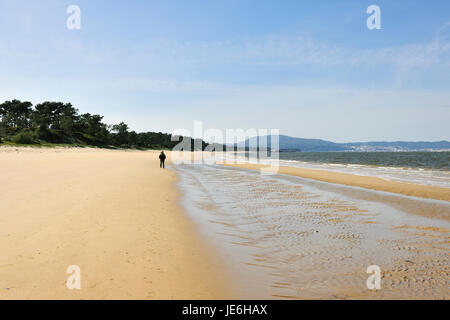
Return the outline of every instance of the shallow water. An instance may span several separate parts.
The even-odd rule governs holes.
[[[347,173],[365,176],[372,176],[390,180],[396,180],[419,184],[443,187],[450,187],[450,152],[319,152],[281,152],[278,159],[261,161],[263,162],[279,161],[279,166],[287,166],[331,171]],[[244,152],[238,152],[236,155],[239,162],[245,162],[249,159]],[[226,154],[226,159],[235,155],[232,154]]]
[[[428,201],[335,185],[284,175],[262,176],[257,172],[214,165],[183,165],[176,166],[184,194],[183,203],[207,241],[215,247],[232,272],[235,282],[239,284],[237,291],[241,298],[291,298],[295,299],[344,298],[449,298],[449,237],[450,223],[443,219],[428,219],[415,212],[409,212],[411,208],[421,211],[431,210],[445,215],[450,213],[450,203],[442,201]],[[380,266],[383,274],[381,291],[373,291],[366,289],[367,267],[374,264]]]

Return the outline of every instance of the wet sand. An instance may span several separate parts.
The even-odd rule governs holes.
[[[327,182],[352,186],[387,192],[396,193],[405,195],[430,199],[450,201],[450,188],[422,185],[383,179],[375,177],[364,176],[320,170],[288,167],[284,166],[279,166],[278,173]],[[267,165],[253,164],[234,164],[224,163],[224,165],[252,170],[260,170],[263,168],[268,167]]]
[[[206,238],[219,249],[239,286],[237,290],[242,297],[269,299],[449,299],[450,225],[447,219],[441,218],[450,214],[450,203],[443,201],[420,199],[330,183],[286,175],[263,176],[257,171],[218,165],[181,165],[176,167],[179,173],[187,210]],[[378,265],[382,271],[381,290],[372,291],[367,288],[367,268],[372,265]],[[434,210],[435,215],[427,214]]]
[[[176,174],[172,171],[159,169],[157,153],[151,152],[102,150],[92,149],[50,149],[1,147],[0,155],[0,299],[214,299],[230,297],[230,290],[225,271],[221,266],[220,260],[198,235],[193,224],[178,205],[180,193],[175,186]],[[66,268],[71,265],[78,265],[81,269],[81,290],[68,290],[66,286]]]

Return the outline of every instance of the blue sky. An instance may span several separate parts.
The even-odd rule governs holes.
[[[107,123],[127,122],[136,131],[170,131],[180,128],[192,130],[193,120],[202,120],[205,128],[280,129],[282,134],[308,138],[321,138],[339,142],[377,140],[450,140],[450,1],[318,1],[247,1],[189,1],[13,0],[0,0],[0,101],[16,98],[37,103],[46,100],[59,100],[72,103],[83,112],[103,114]],[[373,3],[381,7],[381,30],[368,30],[366,26],[366,8]],[[66,25],[66,8],[73,3],[81,8],[81,30],[67,30]]]

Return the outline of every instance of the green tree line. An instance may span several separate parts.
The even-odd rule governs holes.
[[[54,102],[44,102],[34,106],[29,102],[24,102],[17,100],[3,102],[0,106],[0,143],[9,141],[20,144],[38,144],[42,143],[77,144],[105,147],[160,149],[171,149],[181,141],[181,136],[172,142],[172,135],[159,132],[148,132],[138,133],[134,131],[130,131],[128,125],[122,122],[114,125],[108,125],[103,122],[103,116],[89,113],[79,114],[78,110],[70,103]],[[202,149],[208,145],[202,140]],[[194,146],[193,139],[190,146]]]

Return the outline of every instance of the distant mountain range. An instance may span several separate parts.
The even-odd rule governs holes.
[[[450,141],[428,142],[405,142],[401,141],[395,142],[366,142],[344,143],[336,143],[329,141],[317,139],[306,139],[280,135],[279,138],[279,150],[283,152],[291,151],[296,152],[300,151],[305,152],[325,152],[340,151],[379,152],[384,151],[388,152],[423,151],[450,151]],[[258,146],[258,137],[253,137],[235,145],[240,149]],[[267,136],[260,139],[262,146],[266,144],[264,141],[267,141],[268,148],[271,148],[271,137],[273,139],[278,136]]]

